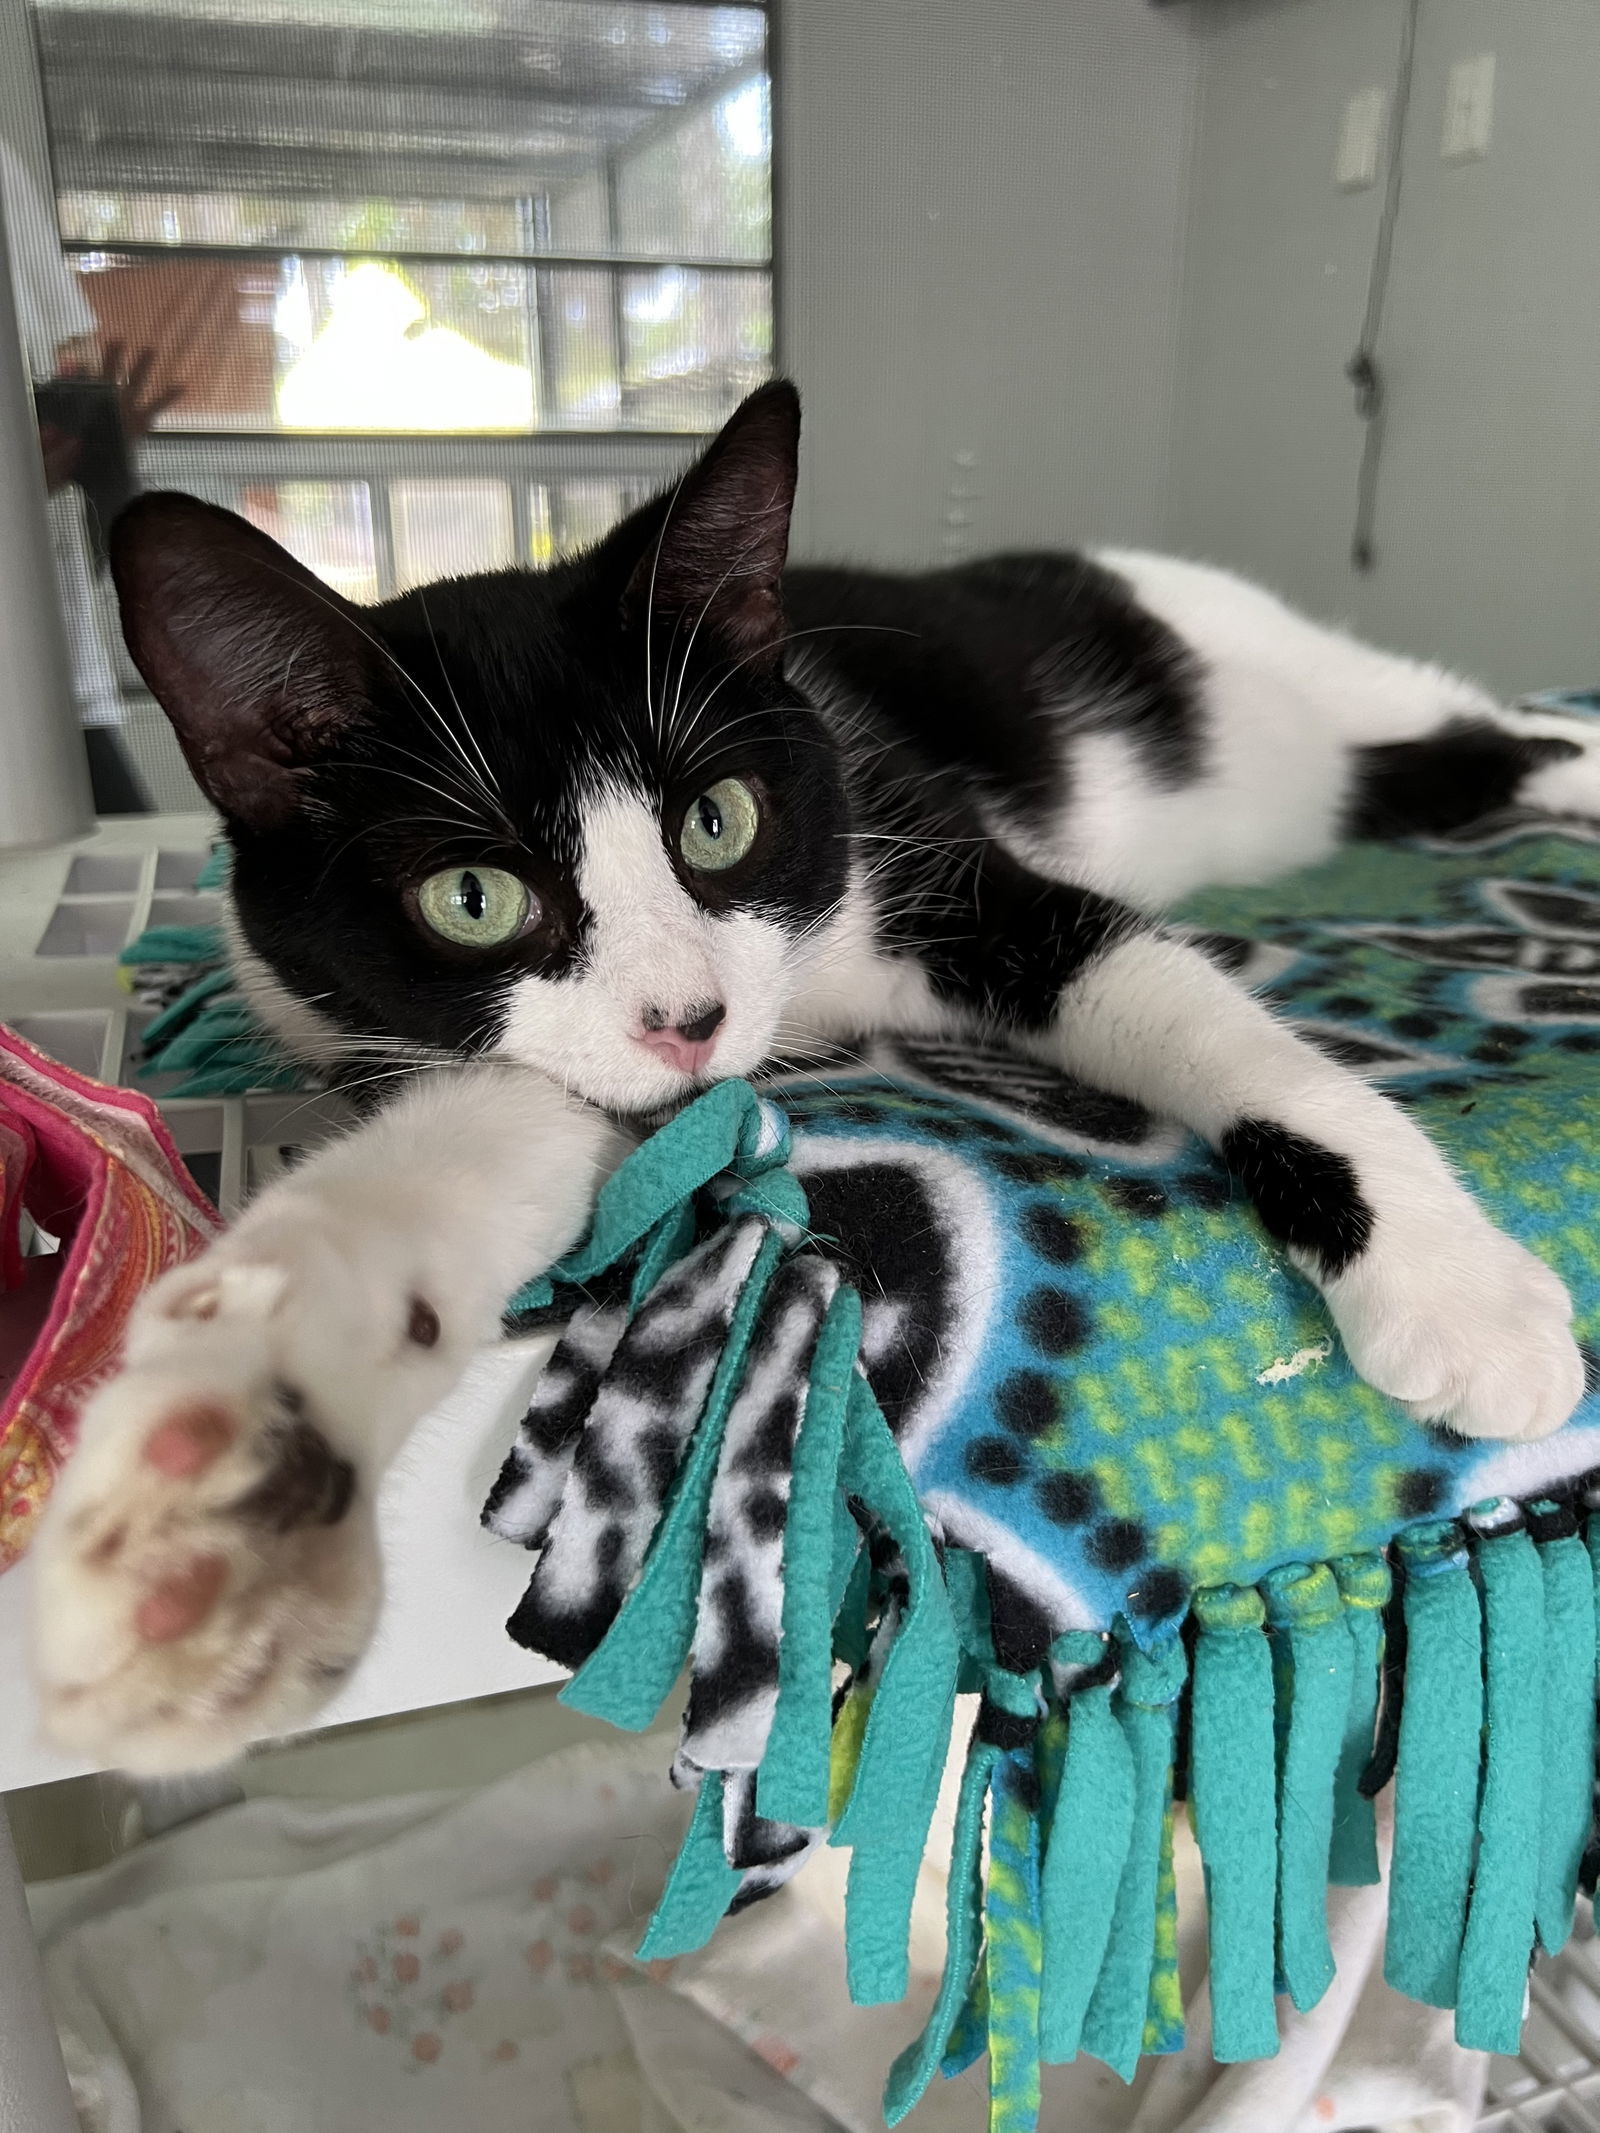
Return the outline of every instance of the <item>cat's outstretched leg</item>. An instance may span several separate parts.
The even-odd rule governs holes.
[[[45,1725],[57,1744],[151,1774],[226,1761],[252,1737],[302,1724],[349,1673],[371,1634],[381,1594],[373,1506],[377,1480],[415,1422],[451,1388],[516,1287],[556,1259],[584,1230],[598,1183],[623,1151],[617,1128],[527,1069],[486,1065],[438,1071],[412,1082],[383,1113],[313,1156],[258,1198],[217,1246],[152,1287],[134,1315],[123,1370],[85,1410],[79,1447],[61,1477],[37,1539],[36,1670]]]
[[[1033,1049],[1093,1083],[1186,1122],[1223,1154],[1269,1230],[1323,1293],[1356,1370],[1416,1416],[1476,1437],[1537,1438],[1557,1429],[1581,1400],[1585,1380],[1564,1285],[1548,1267],[1489,1221],[1426,1136],[1387,1098],[1296,1036],[1194,948],[1162,935],[1108,899],[1018,875],[991,880],[984,937],[952,953],[944,984],[1008,1025]]]

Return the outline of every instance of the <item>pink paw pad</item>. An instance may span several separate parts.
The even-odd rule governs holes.
[[[210,1404],[198,1404],[170,1417],[156,1428],[144,1445],[144,1461],[171,1479],[190,1479],[204,1472],[232,1443],[237,1433],[237,1422],[224,1408]]]
[[[133,1617],[136,1634],[146,1643],[158,1644],[176,1641],[199,1627],[210,1614],[226,1583],[228,1564],[220,1554],[197,1557],[184,1568],[161,1581],[144,1598]]]

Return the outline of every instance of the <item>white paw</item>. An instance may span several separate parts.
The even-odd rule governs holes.
[[[1570,1328],[1572,1306],[1563,1283],[1542,1261],[1492,1225],[1465,1193],[1454,1191],[1442,1205],[1382,1211],[1368,1247],[1344,1274],[1325,1284],[1325,1293],[1352,1362],[1366,1381],[1399,1401],[1418,1422],[1440,1423],[1465,1436],[1518,1440],[1544,1438],[1567,1420],[1584,1394],[1584,1366]]]
[[[127,1367],[86,1408],[77,1451],[63,1472],[36,1541],[35,1666],[45,1730],[59,1746],[150,1775],[199,1768],[231,1759],[250,1739],[300,1726],[348,1675],[372,1633],[381,1590],[366,1447],[371,1396],[383,1390],[385,1358],[361,1335],[363,1300],[327,1248],[303,1244],[273,1260],[242,1261],[232,1240],[153,1288],[134,1319]]]

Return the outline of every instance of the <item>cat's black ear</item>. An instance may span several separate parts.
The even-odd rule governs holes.
[[[743,402],[680,484],[643,516],[648,535],[625,594],[625,610],[634,618],[648,611],[705,625],[731,649],[755,662],[764,653],[776,656],[784,631],[781,589],[797,475],[800,408],[798,392],[788,381],[778,380],[760,388]]]
[[[301,773],[369,711],[367,640],[348,605],[259,529],[232,513],[179,493],[153,492],[134,501],[112,527],[108,548],[126,642],[135,664],[172,722],[197,783],[224,814],[250,826],[269,827],[286,819],[298,806]]]

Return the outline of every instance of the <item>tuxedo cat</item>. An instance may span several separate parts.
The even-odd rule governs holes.
[[[1343,836],[1440,832],[1513,805],[1600,817],[1600,751],[1581,726],[1503,712],[1476,687],[1315,626],[1236,577],[1144,554],[1006,556],[924,576],[785,567],[800,415],[791,386],[756,392],[678,484],[573,560],[448,582],[355,610],[244,521],[181,495],[148,495],[116,527],[112,555],[128,643],[232,841],[233,955],[250,997],[293,1049],[375,1102],[364,1122],[262,1193],[217,1247],[156,1285],[137,1311],[123,1372],[92,1404],[38,1541],[40,1689],[55,1739],[150,1772],[211,1762],[303,1720],[357,1661],[377,1613],[374,1488],[412,1424],[452,1386],[512,1290],[576,1242],[627,1126],[795,1046],[877,1032],[983,1031],[1191,1126],[1221,1152],[1268,1230],[1321,1291],[1356,1368],[1415,1415],[1469,1434],[1531,1438],[1555,1429],[1580,1399],[1583,1376],[1560,1280],[1488,1222],[1402,1110],[1288,1031],[1204,955],[1144,914],[1203,882],[1252,881],[1329,854]]]

